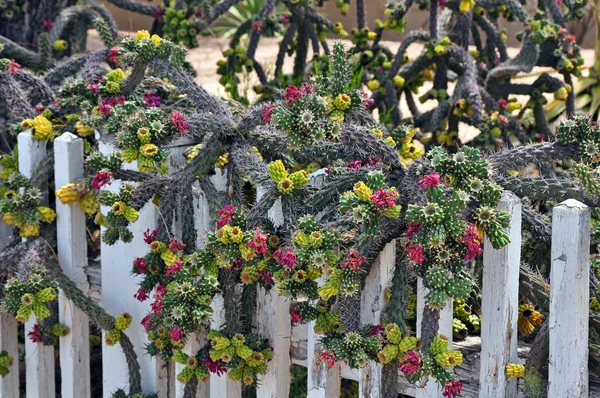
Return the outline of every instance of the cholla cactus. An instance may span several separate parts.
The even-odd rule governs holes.
[[[14,278],[9,279],[5,287],[6,291],[2,304],[4,311],[14,314],[19,322],[26,323],[32,314],[37,320],[41,321],[49,317],[51,313],[47,303],[56,300],[58,292],[56,283],[48,278],[47,274],[42,266],[35,266],[25,280]]]

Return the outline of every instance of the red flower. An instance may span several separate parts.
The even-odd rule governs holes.
[[[258,275],[258,277],[262,279],[264,283],[264,284],[269,285],[273,282],[273,275],[269,272],[267,270],[263,269]]]
[[[470,260],[477,257],[482,254],[483,251],[481,247],[481,240],[478,233],[476,226],[473,224],[468,224],[463,232],[463,236],[459,240],[467,246],[467,253],[464,259],[466,261]]]
[[[409,252],[408,256],[410,260],[418,264],[422,264],[424,260],[424,255],[423,248],[420,246],[415,244],[409,243],[408,248],[409,248]]]
[[[272,257],[277,260],[280,264],[289,268],[293,268],[297,260],[297,255],[293,249],[289,247],[284,250],[284,249],[280,247],[273,253]]]
[[[284,25],[288,25],[290,22],[289,15],[285,13],[283,15],[282,13],[283,23]]]
[[[169,243],[169,247],[172,252],[175,253],[185,249],[186,247],[186,245],[174,239],[171,239]]]
[[[145,243],[148,244],[150,244],[156,240],[158,233],[158,231],[157,230],[153,230],[151,233],[149,229],[147,229],[147,231],[143,233]]]
[[[334,366],[335,362],[336,362],[335,355],[331,352],[325,351],[320,354],[320,360],[325,363],[328,369],[329,369]]]
[[[437,172],[433,172],[423,177],[423,179],[418,182],[421,187],[423,190],[430,187],[436,187],[440,185],[442,181],[440,176]]]
[[[218,214],[220,218],[217,222],[217,226],[220,228],[230,223],[233,216],[235,212],[235,210],[234,206],[230,205],[226,205],[221,209],[217,211]]]
[[[166,273],[166,275],[167,277],[176,272],[180,271],[183,266],[183,262],[180,260],[176,260],[171,266],[167,268]]]
[[[155,13],[155,17],[158,24],[162,24],[163,23],[163,19],[162,16],[164,13],[164,9],[162,6],[158,6],[156,9]]]
[[[153,92],[149,92],[144,94],[144,106],[149,107],[159,107],[161,106],[160,97]]]
[[[267,248],[266,242],[267,240],[268,234],[264,234],[260,229],[257,229],[252,239],[248,242],[247,246],[254,249],[258,255],[266,253]]]
[[[446,398],[452,398],[455,396],[460,395],[462,387],[463,384],[456,380],[452,379],[446,383],[443,390],[442,395]]]
[[[33,328],[28,334],[28,336],[32,342],[37,343],[43,343],[44,341],[44,337],[43,337],[41,329],[38,324],[34,324]]]
[[[91,83],[89,86],[90,91],[94,94],[92,95],[98,95],[99,91],[99,83]]]
[[[100,171],[98,172],[97,172],[92,181],[91,184],[94,189],[99,190],[106,184],[110,185],[111,183],[110,179],[113,177],[113,172]]]
[[[501,100],[498,100],[497,104],[500,108],[504,108],[510,103],[505,99],[500,99]]]
[[[13,60],[10,60],[7,66],[7,70],[9,74],[15,75],[20,68],[22,66]]]
[[[142,319],[141,323],[146,331],[150,329],[151,328],[153,324],[151,315],[150,314],[148,315]]]
[[[221,361],[220,360],[214,361],[212,361],[210,357],[206,357],[203,362],[203,366],[208,369],[210,373],[213,373],[218,375],[216,376],[220,376],[223,374],[227,373],[227,368],[223,366]]]
[[[299,89],[295,86],[291,86],[286,88],[284,96],[290,102],[295,102],[304,97],[305,93],[303,90]]]
[[[114,63],[116,64],[117,62],[117,57],[119,54],[119,48],[117,47],[112,47],[109,52],[109,60]]]
[[[181,135],[185,135],[185,130],[189,128],[190,127],[184,115],[181,113],[177,111],[172,111],[170,115],[172,125],[177,129],[178,129]]]
[[[50,31],[52,29],[53,25],[53,21],[46,20],[42,20],[43,28],[48,31]]]
[[[370,199],[373,204],[378,207],[388,207],[390,208],[394,206],[398,196],[397,191],[380,189],[373,194]]]
[[[399,365],[399,369],[406,375],[413,375],[421,369],[422,362],[420,357],[414,350],[409,350],[406,355],[402,357]]]
[[[145,259],[139,257],[134,260],[134,267],[138,267],[137,268],[140,274],[145,274],[147,271],[147,263]]]
[[[421,224],[417,222],[410,222],[409,220],[408,225],[409,228],[406,234],[407,237],[410,237],[417,233],[422,227],[422,224]]]
[[[263,25],[261,21],[255,21],[252,25],[252,29],[256,31],[261,32],[262,30],[262,25]]]
[[[385,332],[385,328],[380,324],[373,324],[370,329],[369,331],[369,335],[372,337],[379,336],[383,336]]]
[[[344,261],[339,264],[343,268],[348,268],[354,271],[358,270],[363,262],[365,261],[365,257],[363,256],[359,256],[358,250],[356,249],[351,249],[348,253],[347,257]]]
[[[139,301],[142,302],[149,298],[148,292],[145,289],[141,288],[132,296]]]
[[[46,110],[46,106],[45,106],[41,104],[37,104],[34,109],[36,113],[38,115],[42,113]]]
[[[302,319],[301,315],[298,309],[294,308],[290,308],[290,318],[292,323],[299,323],[303,320]]]
[[[354,160],[345,166],[353,171],[358,171],[360,170],[362,166],[362,162],[359,160]]]
[[[275,104],[267,104],[262,106],[264,107],[260,113],[261,118],[262,116],[262,122],[267,124],[271,124],[272,112],[274,108],[275,110],[276,106]]]
[[[170,337],[172,340],[179,341],[184,338],[184,333],[183,329],[178,326],[177,326],[173,328],[170,333]]]

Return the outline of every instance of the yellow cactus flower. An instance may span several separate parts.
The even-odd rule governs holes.
[[[150,37],[150,33],[146,30],[141,30],[136,32],[136,41],[138,42],[145,39],[149,39]]]
[[[153,157],[157,154],[159,149],[156,145],[152,144],[145,144],[140,147],[139,151],[141,155],[148,157]]]
[[[276,161],[272,162],[268,165],[268,172],[272,180],[278,183],[282,182],[282,181],[288,177],[288,173],[282,161],[277,159]]]
[[[52,124],[46,117],[40,115],[33,119],[33,127],[35,132],[34,134],[34,138],[40,140],[46,140],[52,137],[52,133],[53,129]]]
[[[215,167],[223,169],[221,168],[225,167],[228,163],[228,153],[226,153],[220,156],[219,157],[215,163]]]
[[[367,84],[367,88],[372,91],[375,91],[379,89],[380,87],[380,83],[378,80],[374,79],[372,80],[370,80]]]
[[[151,39],[152,41],[157,47],[161,45],[162,39],[162,38],[155,34],[151,36]]]
[[[373,192],[364,182],[360,181],[359,180],[354,186],[353,190],[360,200],[366,202],[370,202],[370,199],[373,194]]]
[[[70,183],[63,186],[56,191],[55,194],[63,204],[69,204],[73,203],[79,199],[81,195],[76,189],[76,184]]]
[[[525,366],[521,364],[510,363],[506,365],[506,373],[507,377],[512,378],[521,378],[525,376]]]
[[[20,126],[22,130],[27,130],[33,128],[33,123],[34,123],[33,119],[23,119],[25,120],[21,121]]]
[[[20,236],[24,238],[29,238],[34,237],[39,235],[40,230],[40,226],[38,225],[26,224],[20,230]]]
[[[95,129],[93,127],[87,126],[81,123],[81,121],[78,121],[75,125],[76,130],[79,136],[84,137],[90,136],[90,135],[94,134]]]
[[[14,219],[11,213],[9,212],[3,214],[3,220],[7,225],[14,226]]]
[[[118,201],[113,204],[111,208],[113,213],[116,215],[123,215],[125,211],[126,206],[124,202],[120,201]]]
[[[36,207],[40,213],[40,219],[42,222],[49,223],[53,222],[56,217],[56,213],[51,208],[40,206]]]

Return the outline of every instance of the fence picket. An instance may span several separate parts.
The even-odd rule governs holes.
[[[449,299],[445,306],[440,312],[438,333],[448,337],[449,341],[449,349],[452,345],[453,329],[452,330],[453,314],[453,301]],[[422,388],[416,388],[415,390],[416,398],[443,398],[442,393],[443,386],[441,386],[434,378],[429,377],[426,385]],[[428,289],[424,287],[422,279],[418,277],[417,286],[417,337],[421,337],[421,324],[423,313],[426,303],[425,297],[429,291]]]
[[[361,323],[380,323],[383,309],[386,301],[385,296],[385,289],[390,285],[393,275],[396,253],[396,242],[395,240],[387,244],[374,263],[366,279],[364,287],[361,293]],[[369,361],[367,367],[359,370],[359,397],[370,398],[382,397],[381,385],[382,365],[373,361]]]
[[[60,292],[59,297],[59,322],[70,328],[70,334],[60,338],[61,391],[62,397],[87,397],[91,396],[90,371],[89,318],[85,313],[78,308]],[[87,294],[89,285],[86,273],[87,261],[86,225],[85,214],[80,207],[79,202],[64,204],[57,200],[56,204],[57,222],[57,247],[59,262],[64,272],[76,285],[83,293]],[[55,140],[55,179],[57,188],[69,183],[74,183],[83,178],[83,140],[70,133],[65,133]]]
[[[18,323],[12,314],[0,314],[0,350],[6,350],[13,359],[13,364],[10,369],[10,372],[5,376],[0,378],[0,397],[7,398],[18,398],[20,395],[18,348]]]
[[[12,314],[0,314],[0,350],[6,350],[13,359],[13,364],[8,375],[0,378],[0,397],[13,398],[18,398],[20,393],[19,389],[18,352],[18,323]],[[0,221],[0,249],[3,249],[12,239],[14,228],[10,226],[3,221]],[[0,167],[0,171],[4,168]]]
[[[147,314],[151,300],[141,303],[132,298],[138,289],[137,280],[131,273],[131,265],[136,257],[142,257],[148,252],[148,246],[143,240],[144,231],[155,229],[158,216],[158,212],[153,203],[147,203],[140,211],[139,219],[129,226],[134,236],[132,242],[126,244],[120,241],[112,245],[101,244],[102,288],[102,304],[106,311],[115,317],[126,311],[132,315],[133,321],[131,325],[125,332],[129,337],[136,351],[141,370],[142,382],[142,388],[145,393],[157,392],[160,398],[167,398],[168,390],[168,374],[166,364],[156,357],[150,357],[145,351],[145,346],[148,342],[145,331],[140,322]],[[127,388],[128,384],[127,373],[127,366],[120,345],[110,346],[103,341],[102,353],[103,357],[103,398],[110,398],[112,393],[119,388]],[[113,153],[115,147],[110,143],[99,141],[99,149],[102,154],[109,155]],[[106,188],[112,192],[118,192],[122,185],[122,181],[116,180]],[[134,162],[124,167],[130,169],[136,166]],[[103,206],[101,211],[106,214],[107,209]]]
[[[54,361],[54,347],[32,342],[30,338],[25,338],[26,370],[26,395],[29,397],[50,398],[55,396]],[[18,161],[20,173],[30,179],[34,177],[37,168],[46,156],[46,142],[34,139],[32,132],[29,130],[19,134],[17,139],[19,150],[19,156]],[[32,330],[37,321],[33,315],[25,325],[25,335]],[[47,204],[48,199],[48,194],[44,185],[46,184],[41,184],[42,199],[41,204]]]
[[[550,283],[549,350],[548,398],[588,397],[589,391],[588,355],[589,319],[589,276],[590,220],[590,209],[585,205],[575,200],[571,199],[563,202],[553,209],[552,222],[552,239]]]
[[[517,339],[518,297],[521,247],[521,200],[511,192],[505,192],[498,207],[508,212],[511,216],[510,226],[507,230],[510,238],[510,244],[499,250],[495,250],[487,237],[485,238],[483,259],[484,265],[482,289],[485,293],[482,300],[480,386],[479,391],[481,396],[492,397],[515,397],[517,392],[517,386],[516,379],[510,379],[506,377],[505,368],[508,363],[514,363],[518,361]]]
[[[273,357],[268,366],[267,373],[259,377],[259,385],[257,389],[257,398],[289,397],[291,379],[290,372],[291,361],[290,356],[291,330],[291,324],[289,311],[291,302],[285,297],[279,294],[275,289],[269,292],[258,286],[257,303],[257,316],[258,332],[269,341],[273,349]],[[275,226],[283,224],[283,216],[281,199],[278,199],[267,214]],[[257,201],[265,193],[264,189],[260,184],[257,188]]]

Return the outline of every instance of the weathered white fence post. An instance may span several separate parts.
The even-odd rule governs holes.
[[[291,330],[291,323],[289,311],[290,307],[289,299],[281,295],[274,289],[268,293],[263,287],[258,287],[257,304],[257,317],[258,331],[264,338],[268,339],[273,349],[273,358],[268,365],[267,373],[259,377],[259,384],[257,390],[257,398],[266,398],[285,397],[289,396],[291,379],[290,372],[291,361],[290,356]],[[269,217],[276,226],[283,224],[283,216],[280,198],[268,212]],[[264,195],[264,188],[259,185],[257,189],[257,201]]]
[[[60,339],[61,394],[65,397],[91,397],[90,374],[89,321],[88,316],[65,297],[61,291],[59,295],[59,322],[70,328],[70,333]],[[64,204],[57,199],[56,203],[57,223],[57,247],[59,262],[66,276],[70,278],[83,293],[87,294],[89,287],[86,271],[87,263],[86,221],[85,214],[80,207],[79,202]],[[84,177],[83,149],[83,140],[70,133],[65,133],[56,139],[54,144],[55,156],[55,180],[57,189],[68,183],[75,183]]]
[[[20,393],[19,391],[18,348],[18,323],[12,314],[0,314],[0,350],[6,350],[11,358],[13,358],[13,364],[8,375],[4,377],[0,377],[0,397],[13,398],[18,398]],[[0,220],[0,249],[3,249],[9,243],[12,238],[14,228]]]
[[[27,338],[27,333],[31,331],[36,323],[36,319],[32,316],[25,326],[26,380],[26,395],[29,397],[49,398],[55,396],[54,363],[54,347],[32,342],[31,339]],[[19,172],[27,178],[32,178],[37,168],[46,155],[46,148],[47,142],[34,139],[33,135],[31,131],[26,131],[18,134],[19,160]],[[43,186],[42,188],[42,203],[46,204],[48,195]]]
[[[499,204],[499,208],[508,212],[511,217],[510,225],[507,230],[511,242],[503,249],[495,250],[487,237],[485,238],[483,258],[484,264],[481,333],[480,396],[493,397],[512,397],[517,395],[517,381],[506,377],[505,368],[508,363],[516,363],[518,358],[517,343],[518,297],[521,247],[521,213],[522,207],[520,199],[511,192],[505,192]]]
[[[337,363],[328,370],[326,364],[320,361],[320,354],[322,351],[322,346],[319,340],[319,335],[315,333],[314,329],[316,322],[312,321],[307,324],[307,355],[306,359],[307,371],[307,398],[336,398],[340,396],[341,392],[341,372],[340,365]],[[321,169],[309,175],[311,186],[320,187],[324,184],[325,169]],[[318,282],[321,287],[325,282],[324,278],[319,278]]]
[[[145,256],[148,251],[148,246],[143,239],[144,232],[155,229],[158,216],[158,211],[153,203],[147,203],[140,211],[139,219],[129,227],[133,235],[133,241],[127,244],[121,241],[113,245],[101,244],[102,289],[102,304],[105,310],[115,317],[124,312],[132,314],[133,321],[131,325],[125,332],[131,340],[136,352],[141,369],[142,383],[142,389],[145,393],[158,392],[160,398],[168,398],[168,374],[166,364],[157,357],[150,357],[145,351],[145,346],[148,342],[144,329],[140,323],[141,319],[146,316],[150,308],[151,299],[141,304],[132,298],[138,289],[136,277],[131,274],[131,267],[135,258]],[[103,397],[110,398],[113,391],[119,388],[126,388],[129,384],[127,374],[127,365],[120,345],[110,346],[103,339]],[[99,140],[99,149],[102,154],[109,155],[113,153],[115,147],[110,143],[100,141],[100,134],[96,133]],[[118,192],[123,183],[119,180],[115,180],[105,188],[113,192]],[[135,162],[124,167],[128,169],[135,169]],[[105,214],[108,209],[104,205],[101,209]],[[105,139],[110,137],[101,137]]]
[[[549,333],[549,369],[548,398],[589,397],[588,353],[589,315],[589,278],[590,228],[590,209],[585,205],[575,200],[571,199],[563,202],[553,209],[552,224],[552,239],[550,283],[551,287],[550,300]]]
[[[385,290],[390,284],[393,276],[396,254],[396,242],[395,240],[387,244],[374,263],[366,279],[364,287],[361,293],[360,319],[362,324],[371,323],[380,323],[381,319],[381,315],[385,305]],[[382,365],[370,360],[366,368],[359,369],[359,397],[364,398],[374,398],[383,397],[381,387]]]
[[[13,359],[13,364],[8,375],[4,377],[0,378],[0,397],[13,398],[17,398],[20,396],[19,385],[19,371],[18,348],[18,324],[16,320],[12,315],[6,314],[0,314],[0,350],[6,350]]]
[[[210,397],[219,398],[241,398],[242,392],[242,386],[241,382],[232,380],[226,373],[220,376],[212,375],[209,382]],[[214,226],[211,220],[209,207],[205,193],[200,191],[197,210],[199,214],[196,218],[196,228],[198,232],[198,247],[202,247],[206,244],[208,232],[212,231]],[[224,299],[222,293],[217,293],[214,298],[212,303],[213,313],[210,326],[211,329],[219,330],[225,322],[225,316]],[[211,176],[211,181],[217,191],[225,193],[227,190],[227,177],[220,169],[216,168],[214,176]]]
[[[453,301],[449,299],[445,306],[440,312],[438,333],[446,336],[449,340],[449,347],[452,347],[453,328],[452,330],[453,312]],[[415,388],[415,393],[417,398],[443,398],[442,394],[443,386],[430,376],[424,388]],[[422,279],[418,277],[417,286],[417,337],[421,337],[421,324],[426,303],[425,297],[430,290],[424,287]]]

